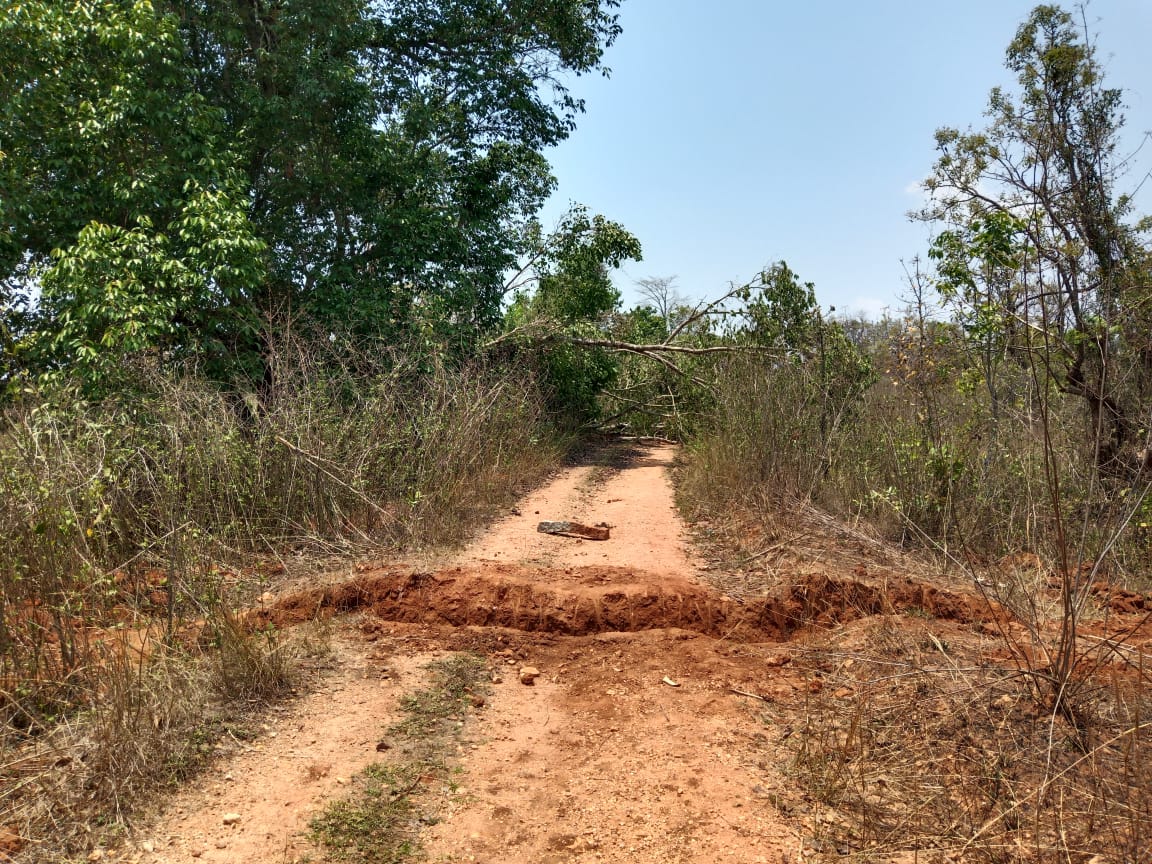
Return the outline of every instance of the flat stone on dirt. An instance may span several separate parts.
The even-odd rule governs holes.
[[[520,669],[519,676],[520,682],[525,685],[530,686],[534,685],[535,680],[540,674],[539,670],[534,667],[524,667]]]
[[[610,527],[604,523],[600,523],[594,526],[585,525],[581,523],[569,521],[541,521],[537,528],[538,532],[547,534],[576,536],[585,539],[601,541],[608,540],[610,536]]]

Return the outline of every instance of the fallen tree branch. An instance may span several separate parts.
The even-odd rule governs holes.
[[[654,435],[639,435],[635,436],[621,435],[619,440],[629,441],[634,440],[639,442],[652,441],[672,445],[680,445],[682,442],[662,436]]]
[[[725,302],[735,296],[747,286],[732,286],[726,294],[719,298],[704,305],[699,305],[682,321],[671,331],[665,342],[672,342],[690,325],[712,314]]]
[[[541,533],[566,536],[572,536],[584,539],[600,541],[608,540],[610,536],[610,526],[604,523],[600,523],[594,526],[588,526],[581,523],[566,520],[564,521],[543,521],[538,524],[537,531]]]
[[[591,339],[579,337],[568,337],[563,340],[571,344],[587,347],[598,347],[645,355],[668,353],[690,355],[696,356],[714,354],[753,353],[783,353],[779,348],[755,345],[721,345],[701,347],[689,346],[665,342],[661,343],[639,344],[619,340],[605,339]]]

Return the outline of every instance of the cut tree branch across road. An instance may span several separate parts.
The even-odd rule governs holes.
[[[753,343],[694,344],[685,337],[685,333],[699,335],[692,327],[714,319],[721,319],[736,313],[728,305],[732,301],[745,299],[753,285],[733,285],[725,294],[714,300],[699,304],[688,312],[670,331],[664,341],[643,343],[607,337],[579,335],[578,330],[552,318],[541,317],[514,328],[485,343],[482,347],[487,352],[514,341],[542,348],[551,343],[561,343],[589,349],[600,349],[642,356],[659,363],[682,377],[697,379],[683,370],[669,355],[702,356],[753,352],[782,355],[787,353],[778,346]]]
[[[593,339],[574,337],[561,337],[571,344],[586,347],[596,347],[644,355],[655,355],[667,353],[691,355],[698,355],[754,352],[778,354],[782,353],[778,348],[756,345],[735,345],[691,346],[667,342],[652,344],[639,344],[609,339]]]
[[[734,375],[753,375],[762,380],[786,366],[803,366],[818,382],[822,430],[827,428],[833,401],[856,398],[871,376],[871,366],[852,345],[837,322],[826,319],[815,298],[813,285],[804,282],[782,261],[768,267],[746,283],[731,285],[717,297],[691,306],[669,304],[666,293],[669,280],[657,280],[656,303],[622,311],[616,290],[607,291],[603,267],[596,269],[593,287],[612,302],[586,304],[582,283],[563,274],[542,280],[538,294],[520,296],[509,309],[504,330],[480,347],[484,353],[518,353],[539,371],[543,391],[557,412],[585,427],[604,428],[604,417],[620,421],[618,428],[677,437],[689,433],[701,424],[723,383]],[[658,401],[665,410],[651,410]]]

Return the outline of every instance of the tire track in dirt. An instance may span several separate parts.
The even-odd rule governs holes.
[[[466,760],[460,783],[468,789],[468,799],[449,811],[429,833],[427,846],[430,861],[524,862],[777,862],[793,842],[789,829],[765,803],[761,793],[767,771],[757,764],[781,732],[764,727],[761,708],[734,697],[726,688],[731,683],[762,689],[765,676],[749,675],[749,666],[764,667],[772,652],[758,645],[732,658],[717,653],[715,640],[682,631],[649,631],[560,640],[548,646],[527,646],[494,696],[484,722],[485,744]],[[534,688],[518,684],[513,673],[521,661],[534,663],[546,673]],[[674,688],[661,683],[666,676],[680,685]]]
[[[219,748],[222,756],[191,785],[173,795],[154,824],[141,827],[130,848],[118,856],[121,861],[146,862],[276,862],[282,864],[299,859],[308,846],[299,839],[311,816],[328,801],[346,791],[347,780],[376,758],[381,731],[396,714],[398,697],[420,685],[422,666],[439,656],[435,651],[404,654],[383,653],[360,640],[352,641],[337,636],[334,640],[334,654],[316,689],[268,717],[251,737],[226,737]],[[225,819],[235,813],[239,820]]]

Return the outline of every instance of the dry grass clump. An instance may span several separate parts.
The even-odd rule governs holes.
[[[539,479],[559,457],[544,428],[541,404],[529,381],[504,373],[398,357],[361,378],[340,378],[299,347],[292,363],[280,357],[275,387],[250,405],[199,380],[141,371],[139,390],[128,403],[71,406],[49,398],[34,407],[12,408],[0,418],[0,600],[0,711],[11,726],[25,730],[50,722],[90,685],[84,678],[90,662],[92,628],[130,620],[138,613],[162,622],[166,637],[174,636],[182,621],[199,619],[239,599],[237,589],[262,589],[260,574],[238,565],[289,550],[337,551],[376,546],[443,544],[461,540],[481,518]]]
[[[809,702],[792,740],[792,773],[815,806],[809,824],[811,846],[831,857],[867,860],[1030,862],[1147,862],[1152,842],[1152,778],[1143,768],[1152,733],[1147,717],[1152,701],[1139,657],[1082,681],[1079,724],[1042,707],[1030,670],[1017,670],[988,656],[988,641],[957,633],[953,643],[934,632],[937,628],[901,618],[873,622],[864,639],[866,650],[830,651],[808,659],[825,670],[823,690]]]
[[[6,836],[28,856],[67,835],[64,825],[96,820],[116,825],[141,789],[187,771],[231,705],[272,697],[285,689],[292,670],[281,633],[250,633],[235,610],[253,602],[292,556],[458,542],[482,519],[547,473],[561,456],[533,382],[517,370],[452,365],[434,356],[313,347],[288,341],[275,350],[268,379],[250,393],[225,390],[195,375],[175,376],[145,364],[137,368],[134,390],[99,404],[76,402],[68,392],[30,393],[0,414],[0,631],[0,762],[22,766],[0,774],[0,853]]]
[[[806,366],[762,363],[754,358],[737,357],[722,364],[717,373],[711,410],[702,430],[687,443],[687,455],[678,486],[683,504],[692,515],[743,505],[763,491],[806,497],[820,475],[825,450],[820,439],[821,396],[813,370]]]
[[[145,642],[145,651],[137,650],[138,640],[109,640],[90,656],[95,667],[84,671],[90,687],[82,702],[56,723],[24,741],[9,740],[0,774],[0,819],[7,833],[4,851],[27,861],[55,861],[87,851],[94,843],[130,826],[132,811],[159,788],[186,777],[214,753],[217,740],[225,733],[246,735],[245,719],[254,705],[266,705],[288,692],[293,680],[288,660],[291,644],[281,639],[254,638],[237,630],[227,634],[213,652],[203,656],[157,642]]]
[[[1095,441],[1080,400],[1029,376],[1027,368],[1007,368],[996,401],[974,382],[974,372],[944,330],[923,345],[908,343],[906,321],[875,324],[867,349],[880,376],[870,388],[837,401],[822,384],[817,364],[779,363],[750,358],[726,360],[716,375],[710,416],[687,446],[679,483],[680,503],[692,519],[729,511],[747,511],[761,519],[766,510],[790,509],[793,501],[810,502],[847,523],[865,523],[889,541],[969,564],[990,562],[1025,550],[1053,562],[1061,557],[1061,522],[1066,540],[1084,551],[1082,562],[1107,557],[1111,578],[1135,587],[1152,584],[1152,499],[1147,499],[1148,477],[1103,477],[1095,464]],[[1058,478],[1058,496],[1052,497],[1052,478]]]
[[[1151,504],[1147,476],[1101,471],[1081,403],[1026,366],[1007,367],[995,393],[978,386],[942,327],[923,320],[918,341],[912,326],[895,328],[872,346],[881,377],[860,399],[828,413],[812,370],[803,364],[734,364],[716,396],[717,420],[690,446],[680,488],[687,512],[716,524],[715,512],[734,511],[713,532],[732,560],[764,562],[771,572],[777,543],[793,548],[806,541],[781,526],[801,527],[806,504],[933,558],[946,577],[1005,609],[1003,623],[977,638],[971,633],[900,625],[877,630],[859,651],[823,658],[827,678],[792,739],[794,774],[819,807],[809,826],[813,847],[822,854],[881,860],[1088,862],[1152,861],[1152,778],[1142,768],[1150,704],[1141,646],[1128,634],[1102,641],[1086,632],[1100,594],[1116,584],[1142,588],[1152,579],[1148,551]],[[863,549],[864,539],[844,537],[825,560],[834,566],[838,547]],[[725,521],[756,543],[726,541]],[[871,549],[868,564],[888,556]]]

